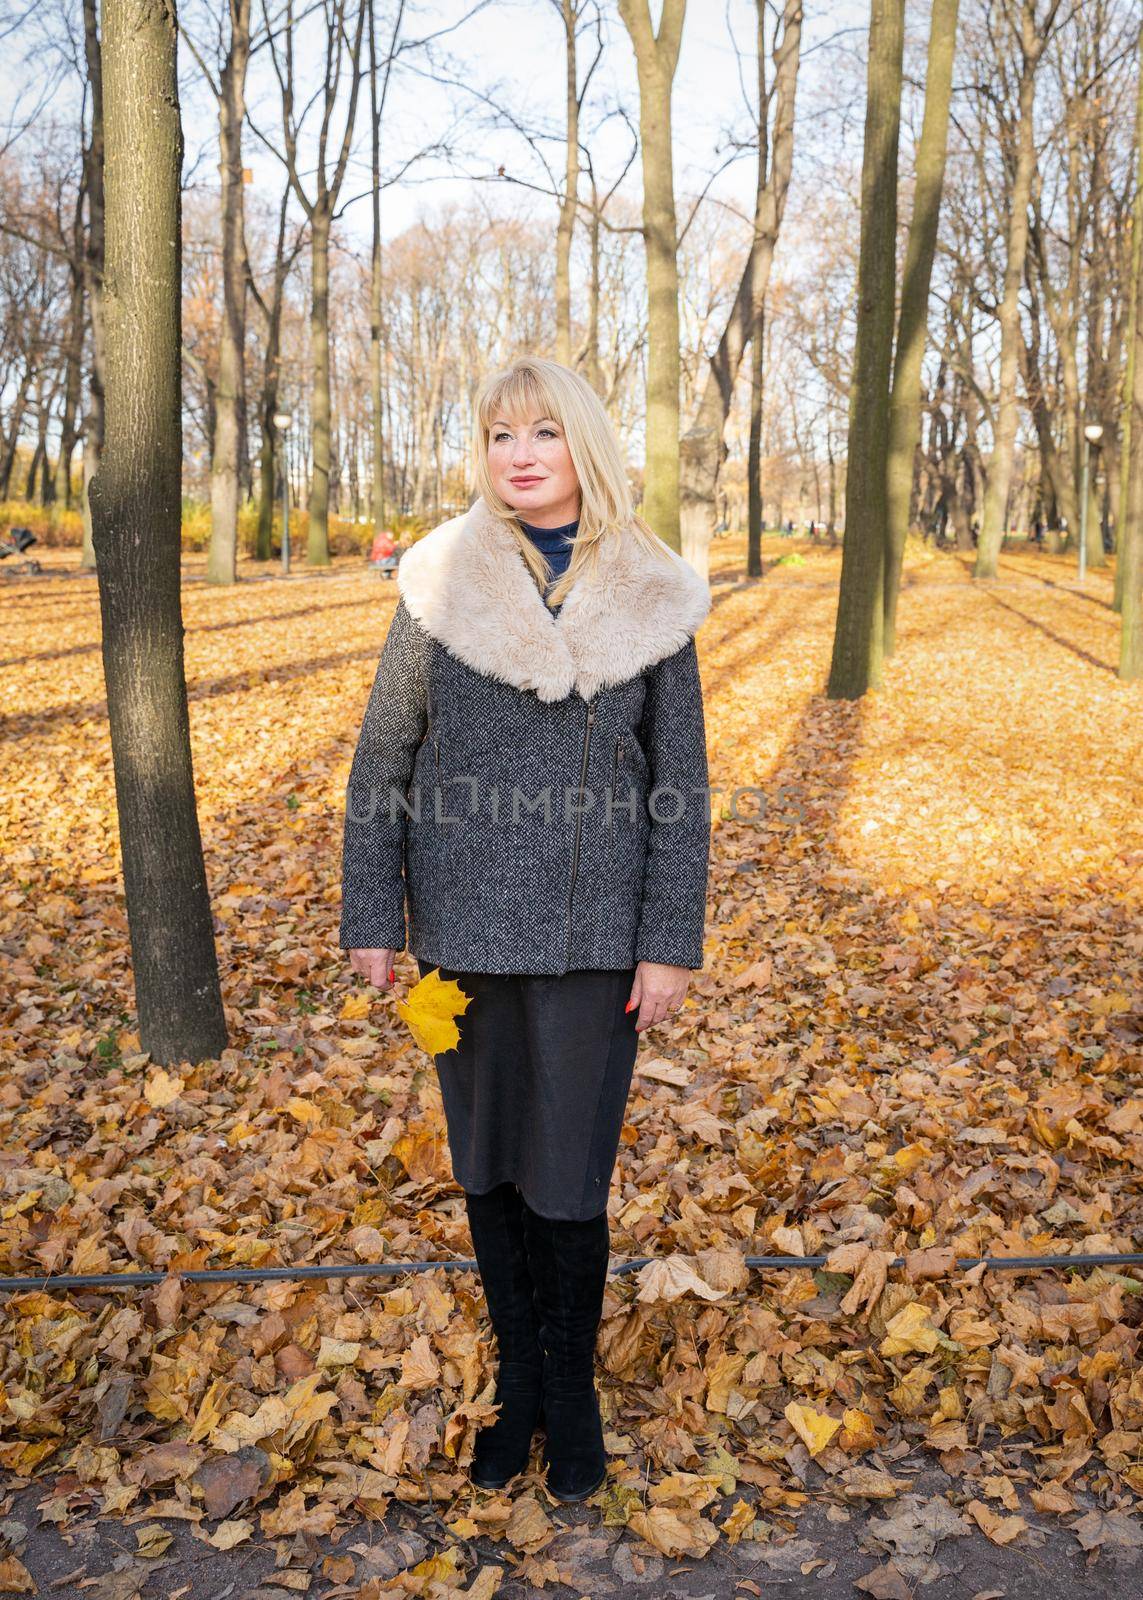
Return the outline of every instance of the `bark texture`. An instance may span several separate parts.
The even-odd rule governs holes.
[[[180,178],[183,148],[176,71],[176,16],[172,0],[106,0],[104,11],[106,266],[106,432],[99,472],[89,486],[102,618],[102,647],[141,1047],[160,1063],[218,1057],[227,1042],[209,899],[195,801],[180,608],[181,432],[181,219]]]

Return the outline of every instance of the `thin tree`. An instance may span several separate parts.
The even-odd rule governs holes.
[[[259,415],[261,431],[259,513],[255,560],[270,560],[272,553],[272,533],[276,502],[277,467],[285,476],[286,464],[284,458],[279,464],[277,447],[280,436],[273,420],[278,411],[281,374],[281,335],[286,281],[303,246],[307,225],[303,221],[288,248],[286,242],[288,204],[290,189],[288,182],[281,199],[271,285],[268,298],[262,295],[247,260],[248,287],[266,323]]]
[[[887,476],[891,366],[895,317],[897,180],[904,29],[904,0],[872,0],[869,35],[853,383],[850,394],[845,530],[840,589],[828,686],[830,698],[858,698],[881,683],[885,549],[888,514]]]
[[[81,412],[86,319],[83,264],[85,245],[85,232],[83,216],[85,193],[84,175],[81,175],[75,197],[67,256],[69,279],[69,308],[64,342],[65,370],[63,404],[60,428],[60,444],[55,473],[54,502],[56,514],[64,508],[71,510],[73,506],[72,458],[81,432]]]
[[[602,20],[598,5],[593,1],[597,34],[597,51],[581,87],[578,82],[577,32],[590,0],[550,0],[560,14],[565,36],[565,101],[566,111],[565,174],[557,228],[555,282],[556,321],[556,361],[572,366],[571,254],[578,204],[580,164],[579,123],[587,88],[602,53]]]
[[[1132,446],[1135,433],[1134,406],[1135,376],[1140,338],[1140,279],[1143,272],[1143,71],[1139,72],[1135,130],[1136,184],[1132,212],[1128,320],[1126,338],[1126,357],[1122,391],[1120,479],[1118,490],[1117,526],[1121,537],[1114,581],[1114,604],[1117,611],[1123,612],[1124,581],[1128,562],[1126,558],[1126,533],[1132,482]],[[1143,26],[1141,26],[1139,48],[1143,61]]]
[[[673,173],[671,99],[687,0],[663,0],[658,33],[653,29],[648,0],[619,0],[619,11],[634,48],[640,96],[640,133],[643,175],[643,232],[645,245],[648,311],[644,490],[642,514],[663,541],[681,553],[679,489],[679,400],[680,368],[678,242]]]
[[[183,148],[176,69],[176,15],[173,0],[104,0],[102,45],[105,92],[106,316],[106,437],[100,467],[90,489],[102,622],[102,644],[124,876],[141,1044],[157,1063],[218,1057],[227,1039],[195,798],[184,663],[180,587],[181,475],[181,167]]]
[[[762,539],[764,520],[761,474],[762,460],[762,431],[764,388],[766,314],[764,301],[756,306],[751,339],[751,357],[747,475],[748,481],[748,514],[747,577],[763,576]]]
[[[104,199],[104,138],[102,62],[96,0],[83,0],[85,63],[91,103],[90,132],[84,155],[87,216],[84,279],[92,333],[92,354],[88,391],[88,405],[84,420],[83,497],[83,539],[80,567],[90,570],[96,564],[89,500],[90,484],[99,468],[105,432],[104,320],[103,305],[105,238]]]
[[[211,457],[211,535],[206,572],[207,582],[232,585],[237,579],[238,515],[242,459],[245,455],[246,423],[246,386],[245,363],[247,267],[245,237],[245,210],[242,138],[246,111],[245,86],[251,51],[251,0],[226,0],[227,31],[226,52],[216,80],[206,59],[184,26],[183,34],[218,105],[220,157],[220,208],[222,239],[222,310],[214,400],[214,424]]]
[[[1143,269],[1139,251],[1134,251],[1132,382],[1126,508],[1119,559],[1122,571],[1120,590],[1121,628],[1119,676],[1130,681],[1143,678]],[[1143,192],[1143,31],[1141,27],[1139,43],[1140,71],[1137,116],[1137,162],[1135,224],[1137,231],[1143,218],[1143,203],[1138,199]]]
[[[351,150],[363,67],[362,46],[369,0],[323,0],[309,10],[321,14],[325,39],[323,77],[319,88],[298,113],[296,106],[295,23],[294,0],[286,0],[279,31],[267,20],[272,61],[282,97],[284,160],[292,187],[309,221],[311,250],[310,356],[311,360],[311,481],[308,509],[308,564],[317,566],[330,564],[328,532],[331,461],[331,406],[329,290],[330,236]],[[320,99],[321,119],[312,171],[313,193],[306,192],[299,163],[299,141],[307,112]],[[347,105],[342,133],[331,172],[329,162],[333,118],[345,71],[349,73]],[[351,33],[346,21],[353,10],[356,14]],[[272,150],[279,153],[273,142],[260,135]]]
[[[385,62],[384,79],[378,94],[378,66],[374,0],[369,0],[369,64],[371,131],[371,196],[372,224],[370,302],[370,370],[372,454],[373,458],[372,515],[375,535],[383,529],[385,518],[383,384],[383,306],[381,208],[381,123],[391,70],[404,13],[405,0],[399,0],[390,46]]]
[[[895,649],[897,607],[914,480],[914,460],[920,433],[921,405],[921,369],[925,348],[931,275],[935,253],[947,148],[952,76],[959,0],[933,0],[926,75],[924,117],[917,151],[914,202],[906,249],[890,406],[888,458],[888,509],[884,607],[883,654],[890,657]]]
[[[758,154],[755,203],[751,242],[728,321],[708,365],[701,399],[694,422],[681,443],[680,491],[682,548],[690,561],[705,575],[709,566],[709,550],[714,522],[719,471],[725,454],[724,433],[744,352],[761,322],[793,166],[795,107],[803,13],[802,0],[785,0],[780,35],[776,27],[773,48],[775,71],[773,87],[767,85],[765,20],[768,0],[756,0],[758,103],[756,131]],[[772,105],[774,121],[772,141],[769,128]]]
[[[1029,209],[1035,168],[1034,111],[1036,74],[1061,1],[1048,0],[1044,18],[1037,16],[1037,0],[999,0],[1019,49],[1018,104],[1014,168],[1008,193],[1008,213],[1003,290],[997,310],[1001,344],[999,376],[994,419],[994,447],[987,481],[974,578],[996,578],[999,553],[1006,527],[1019,411],[1016,383],[1022,339],[1019,298],[1029,237]]]

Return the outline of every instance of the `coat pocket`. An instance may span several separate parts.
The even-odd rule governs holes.
[[[613,758],[610,789],[610,803],[607,826],[610,832],[615,830],[615,812],[617,804],[620,778],[627,775],[626,762],[626,740],[621,737],[617,739]]]

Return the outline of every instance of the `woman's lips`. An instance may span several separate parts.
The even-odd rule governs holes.
[[[510,480],[516,487],[526,487],[544,481],[538,477],[517,477]]]

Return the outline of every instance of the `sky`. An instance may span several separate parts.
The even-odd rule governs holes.
[[[408,42],[436,35],[430,51],[409,49],[391,75],[382,122],[383,173],[400,176],[382,196],[382,230],[388,240],[447,203],[470,203],[476,193],[495,210],[510,209],[556,227],[557,200],[496,178],[501,165],[512,177],[550,189],[552,182],[520,133],[493,123],[492,105],[523,128],[552,135],[543,145],[558,182],[563,162],[565,56],[562,20],[554,0],[406,0],[400,38]],[[752,212],[756,164],[751,142],[756,18],[754,0],[689,0],[672,100],[676,195],[682,220],[689,199],[704,189],[748,215]],[[787,216],[788,249],[796,249],[799,188],[808,193],[832,182],[845,203],[851,203],[861,144],[868,0],[808,0],[798,89],[794,179]],[[82,56],[78,0],[18,0],[27,6],[27,21],[0,41],[0,152],[12,119],[36,108],[35,141],[53,124],[65,149],[74,140],[81,85],[78,72],[63,70],[70,25],[72,56]],[[582,116],[581,139],[589,144],[602,190],[613,184],[634,150],[632,128],[614,112],[621,106],[638,129],[638,89],[633,50],[614,0],[601,0],[603,51]],[[281,150],[281,98],[268,50],[262,48],[252,60],[247,87],[248,115],[258,133],[246,131],[244,156],[265,215],[275,216],[286,177]],[[183,185],[204,193],[217,187],[218,139],[216,103],[185,38],[179,45],[180,98],[185,144]],[[342,196],[348,203],[337,235],[343,246],[368,252],[370,232],[370,129],[367,85],[363,85],[354,150]],[[300,98],[314,87],[323,47],[315,18],[294,27]],[[209,58],[210,25],[217,29],[221,0],[179,0],[179,22]],[[379,49],[389,40],[398,0],[375,0]],[[642,190],[637,154],[619,192],[637,206]],[[580,80],[595,52],[593,27],[580,34]],[[264,3],[277,19],[285,0],[253,0],[254,29],[264,27]],[[426,146],[448,139],[449,154],[421,156]],[[302,142],[302,174],[313,160],[313,145]],[[745,147],[724,169],[734,139]],[[294,0],[296,13],[315,7],[315,0]],[[662,0],[650,0],[653,22],[658,24]],[[909,13],[918,19],[927,8],[914,2]]]
[[[492,0],[474,11],[475,0],[425,0],[406,7],[402,39],[416,39],[449,29],[433,46],[440,75],[455,82],[438,82],[423,51],[411,51],[392,75],[382,123],[382,165],[387,175],[396,173],[430,142],[451,137],[452,156],[419,158],[382,196],[382,233],[389,239],[444,202],[470,200],[477,180],[487,199],[503,198],[555,223],[555,201],[490,179],[502,164],[511,176],[547,185],[542,166],[518,133],[488,125],[491,111],[472,91],[480,92],[525,127],[554,134],[543,146],[557,174],[561,169],[565,71],[562,23],[553,0]],[[749,136],[750,112],[740,79],[736,39],[749,89],[754,74],[754,5],[745,0],[690,0],[672,100],[677,194],[697,193],[729,154],[728,138]],[[637,124],[638,95],[634,56],[614,0],[603,0],[604,53],[592,80],[583,123],[602,182],[614,181],[631,151],[631,133],[620,117],[604,115],[621,104]],[[841,53],[860,60],[868,17],[866,0],[840,0],[811,8],[805,31],[800,110],[809,124],[824,74],[836,74]],[[213,105],[184,46],[181,58],[187,176],[212,185],[217,160]],[[280,96],[266,51],[252,65],[249,87],[250,118],[271,143],[281,144]],[[344,194],[362,196],[346,209],[345,224],[364,244],[370,228],[368,115],[366,106]],[[717,178],[711,191],[749,211],[753,202],[754,160],[748,151]],[[283,181],[283,165],[258,137],[247,137],[247,157],[258,190],[276,199]],[[391,0],[378,11],[379,35],[387,39],[394,9]],[[636,158],[622,190],[636,200],[641,192]],[[581,37],[581,76],[594,52],[594,31]],[[299,58],[304,58],[304,28],[298,28]]]

